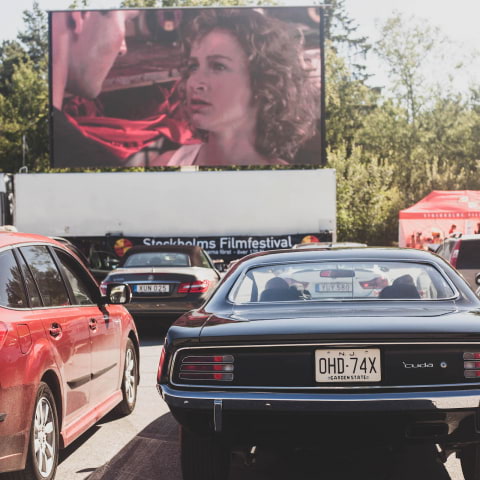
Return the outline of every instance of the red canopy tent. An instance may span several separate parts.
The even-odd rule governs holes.
[[[440,243],[443,239],[453,233],[460,233],[465,234],[480,233],[480,191],[467,190],[453,191],[441,191],[435,190],[413,206],[400,211],[399,216],[399,247],[426,248],[427,244]]]

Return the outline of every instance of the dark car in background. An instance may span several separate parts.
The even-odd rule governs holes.
[[[132,290],[132,300],[127,306],[130,312],[137,318],[147,317],[151,319],[164,321],[173,320],[182,314],[203,304],[219,282],[220,276],[209,257],[203,249],[197,246],[135,246],[128,250],[120,262],[118,268],[109,273],[101,284],[101,289],[105,290],[110,283],[128,283]]]
[[[20,480],[44,479],[50,480],[54,478],[59,456],[59,449],[67,447],[101,418],[114,409],[118,415],[126,415],[132,412],[136,403],[139,374],[139,342],[134,320],[122,304],[129,301],[130,291],[127,285],[111,284],[102,297],[97,283],[78,257],[66,246],[47,237],[16,233],[1,233],[0,239],[0,466],[0,478]]]
[[[394,452],[408,444],[426,443],[444,460],[455,451],[459,457],[466,480],[479,480],[473,470],[479,458],[480,352],[480,301],[455,270],[441,258],[428,252],[410,249],[355,248],[351,249],[296,249],[255,254],[246,257],[229,270],[214,293],[205,305],[182,316],[169,328],[159,363],[158,389],[181,426],[181,458],[184,480],[225,480],[228,476],[231,451],[250,452],[277,444],[282,448],[316,447],[325,452],[332,448],[347,451],[359,444],[389,446]],[[377,295],[366,296],[361,286],[366,272],[381,272],[383,284]]]
[[[464,235],[458,234],[445,239],[434,252],[446,259],[454,267],[461,273],[472,289],[476,290],[478,287],[475,278],[476,274],[480,271],[480,235],[476,234]]]

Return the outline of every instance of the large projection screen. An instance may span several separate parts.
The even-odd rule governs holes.
[[[248,165],[325,165],[323,53],[323,10],[319,7],[299,7],[225,8],[212,8],[88,10],[49,11],[50,36],[51,162],[53,167],[174,167],[190,165],[217,167]]]

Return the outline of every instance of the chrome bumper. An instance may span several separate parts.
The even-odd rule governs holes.
[[[452,411],[468,409],[477,409],[480,405],[480,390],[462,390],[425,392],[393,393],[343,394],[333,393],[329,394],[321,393],[273,393],[210,391],[187,391],[174,389],[167,385],[156,385],[162,397],[169,406],[176,408],[199,409],[213,409],[215,404],[221,401],[223,410],[237,410],[319,412],[375,412],[433,411],[443,410]]]

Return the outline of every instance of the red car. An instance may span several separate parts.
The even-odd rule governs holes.
[[[131,293],[126,284],[109,284],[105,297],[101,295],[98,285],[90,273],[70,250],[54,240],[36,235],[13,233],[0,233],[0,472],[17,472],[10,478],[30,480],[36,479],[53,480],[56,471],[59,449],[67,446],[112,409],[123,415],[131,413],[135,407],[139,374],[139,340],[132,317],[121,304],[129,302]]]

